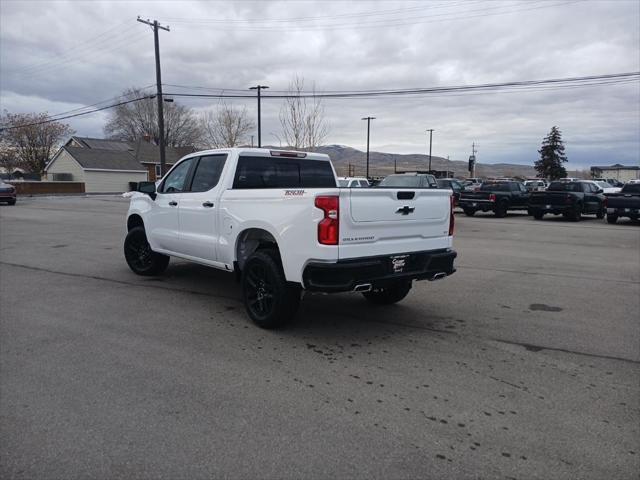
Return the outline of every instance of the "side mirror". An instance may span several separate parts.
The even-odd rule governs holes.
[[[596,193],[600,194],[604,193],[604,190],[602,189],[598,189]]]
[[[138,192],[143,193],[148,195],[153,199],[151,200],[155,200],[156,196],[156,187],[155,182],[150,182],[144,181],[146,182],[139,182],[138,185]]]

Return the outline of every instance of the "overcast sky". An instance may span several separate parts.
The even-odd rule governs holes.
[[[540,0],[522,1],[282,1],[278,2],[202,1],[133,2],[129,1],[0,1],[0,107],[11,112],[47,112],[55,114],[118,96],[127,87],[152,85],[155,81],[152,31],[135,19],[139,15],[169,25],[172,31],[160,33],[163,83],[184,87],[165,87],[165,92],[210,92],[202,88],[244,89],[259,83],[271,87],[264,95],[285,89],[296,73],[319,91],[387,89],[462,85],[570,77],[640,71],[640,1],[596,1]],[[331,129],[326,144],[344,144],[364,150],[366,143],[366,123],[360,118],[369,115],[377,117],[371,124],[371,150],[399,153],[428,153],[428,128],[433,128],[433,154],[461,161],[469,157],[472,141],[478,144],[478,161],[488,163],[509,162],[527,164],[534,162],[541,140],[555,124],[563,131],[571,169],[597,164],[640,164],[640,83],[636,82],[575,88],[395,98],[324,100],[325,114]],[[263,99],[263,143],[278,144],[280,100]],[[102,137],[106,112],[67,120],[79,135]],[[219,100],[179,99],[199,111],[214,108]],[[236,101],[255,115],[256,103],[253,99]]]

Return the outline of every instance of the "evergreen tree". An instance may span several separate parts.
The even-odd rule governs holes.
[[[549,133],[544,139],[540,150],[537,150],[541,157],[535,163],[535,168],[541,178],[547,178],[554,180],[566,177],[567,173],[563,165],[568,159],[564,154],[565,148],[562,139],[560,130],[554,125]]]

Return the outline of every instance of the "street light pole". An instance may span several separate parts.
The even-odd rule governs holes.
[[[425,131],[429,132],[429,171],[431,174],[432,166],[432,134],[434,130],[432,129],[428,129]]]
[[[376,118],[377,117],[373,117],[369,116],[368,117],[364,117],[360,120],[367,120],[367,141],[366,162],[366,178],[369,179],[369,156],[370,152],[369,148],[370,144],[370,121]]]
[[[257,112],[258,114],[258,148],[261,148],[261,89],[267,89],[270,87],[261,85],[248,88],[251,90],[257,90],[257,96],[258,108]]]

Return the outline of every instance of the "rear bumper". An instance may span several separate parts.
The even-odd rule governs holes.
[[[456,270],[452,264],[457,255],[456,251],[449,249],[426,251],[343,260],[333,263],[310,262],[305,268],[303,274],[303,284],[306,290],[324,292],[341,292],[354,290],[357,285],[370,284],[372,288],[379,288],[399,280],[419,280],[430,279],[453,274]]]
[[[533,204],[529,204],[528,209],[531,212],[539,212],[546,213],[559,214],[568,213],[575,210],[575,205],[555,205]]]
[[[461,198],[458,202],[458,206],[464,209],[471,209],[485,211],[491,211],[495,209],[495,201],[486,200],[478,199],[480,200],[466,199]]]
[[[610,208],[610,206],[607,210],[607,214],[622,217],[638,218],[640,215],[640,208],[630,208],[618,207]]]

